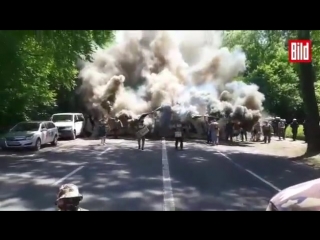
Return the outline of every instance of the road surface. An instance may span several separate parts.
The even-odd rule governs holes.
[[[138,150],[135,140],[107,139],[107,146],[100,146],[98,140],[86,140],[78,139],[73,141],[60,141],[58,147],[45,147],[36,153],[28,151],[10,152],[0,152],[0,210],[38,210],[51,211],[55,209],[54,203],[58,188],[62,183],[73,183],[79,186],[84,196],[83,207],[92,210],[127,210],[131,211],[144,210],[168,211],[201,210],[265,210],[268,200],[281,189],[300,182],[320,177],[319,172],[306,166],[271,156],[261,155],[251,144],[245,147],[229,146],[208,146],[202,143],[192,142],[185,143],[185,151],[176,151],[173,147],[173,141],[146,141],[145,151]]]

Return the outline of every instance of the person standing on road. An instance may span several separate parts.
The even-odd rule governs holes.
[[[268,143],[266,142],[270,143],[271,141],[271,137],[273,130],[272,125],[268,122],[270,121],[265,121],[265,122],[262,128],[263,133],[264,137],[264,143]]]
[[[256,141],[257,131],[256,127],[258,123],[259,125],[259,123],[258,121],[257,123],[253,125],[251,132],[251,141],[254,142]]]
[[[238,140],[239,142],[240,128],[240,123],[237,121],[236,120],[233,124],[233,136],[235,136],[237,142]]]
[[[272,127],[274,131],[274,135],[279,137],[279,132],[278,125],[280,121],[280,117],[275,117],[275,118],[272,122]]]
[[[113,135],[115,139],[118,139],[118,135],[120,128],[124,127],[123,126],[122,122],[116,117],[115,118],[109,117],[108,120],[109,127],[111,132],[113,132]]]
[[[178,145],[180,142],[180,149],[183,150],[183,125],[179,119],[179,122],[178,120],[174,126],[175,136],[175,148],[176,150],[178,149]]]
[[[137,133],[138,149],[144,150],[145,140],[145,135],[141,135],[138,133]],[[136,132],[138,132],[145,128],[146,127],[144,123],[144,122],[143,118],[142,120],[138,121],[137,129],[138,131]]]
[[[206,123],[207,137],[207,144],[210,144],[212,139],[211,135],[210,126],[211,121],[209,119]]]
[[[256,142],[260,142],[261,141],[262,129],[262,125],[261,121],[258,121],[257,125],[256,126],[257,133],[256,136]]]
[[[284,134],[284,138],[282,139],[286,139],[286,131],[289,124],[288,123],[286,119],[283,119],[285,125]]]
[[[292,135],[293,141],[296,141],[298,129],[299,127],[299,125],[296,119],[294,118],[291,124],[290,124],[292,131]]]
[[[99,129],[99,138],[101,139],[101,143],[99,144],[104,145],[105,145],[106,135],[106,125],[104,121],[102,120],[100,120]]]
[[[55,203],[58,209],[58,211],[87,211],[89,210],[80,207],[79,205],[83,198],[83,196],[81,195],[77,186],[73,184],[63,184],[59,189],[56,201]]]
[[[229,138],[232,143],[233,141],[233,124],[231,120],[230,119],[226,125],[225,129],[226,135],[226,141],[229,141]]]
[[[212,140],[211,138],[212,145],[218,145],[219,139],[218,141],[219,134],[219,130],[218,121],[217,123],[214,119],[210,125],[210,129],[211,133]]]
[[[279,140],[283,139],[284,141],[285,137],[285,121],[286,120],[282,119],[278,122],[278,134]]]
[[[211,145],[215,145],[216,138],[216,134],[215,123],[216,123],[214,119],[210,122],[209,127],[210,134],[211,140],[210,138]]]
[[[247,132],[245,128],[246,126],[243,124],[241,124],[240,129],[241,141],[244,142],[244,139],[247,143]]]

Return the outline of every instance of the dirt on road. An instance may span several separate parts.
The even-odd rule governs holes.
[[[253,143],[254,147],[258,150],[267,155],[284,156],[282,157],[295,158],[301,156],[305,153],[307,146],[305,142],[297,140],[298,141],[293,141],[292,139],[280,140],[276,139],[278,138],[273,138],[271,142],[272,143],[267,144],[259,142],[260,143]]]
[[[293,141],[292,139],[280,140],[280,142],[277,138],[273,138],[270,144],[258,143],[250,143],[255,149],[263,154],[268,155],[276,156],[285,157],[292,161],[295,161],[303,163],[314,168],[319,169],[320,167],[320,155],[316,155],[311,157],[305,157],[304,154],[306,153],[307,145],[304,141],[296,140],[298,141]]]

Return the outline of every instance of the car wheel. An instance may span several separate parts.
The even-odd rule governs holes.
[[[58,141],[58,137],[56,136],[55,136],[53,141],[52,141],[51,145],[56,146],[57,146]]]
[[[72,140],[74,140],[76,139],[76,131],[75,130],[73,131]]]
[[[41,148],[41,140],[39,139],[37,139],[35,145],[34,150],[39,151]]]

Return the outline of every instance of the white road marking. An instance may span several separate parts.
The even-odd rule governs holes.
[[[112,148],[106,148],[106,149],[99,153],[98,152],[98,156],[100,156],[107,152],[107,151],[111,149]]]
[[[107,148],[101,152],[97,154],[97,156],[101,156],[108,151],[112,149],[113,148],[108,147],[110,148]],[[116,142],[116,144],[119,144],[125,141],[123,140],[119,140],[121,141]],[[108,144],[107,141],[106,143]],[[113,141],[112,143],[114,143]]]
[[[239,168],[245,171],[256,178],[264,183],[270,187],[278,192],[282,191],[281,190],[281,189],[277,187],[263,178],[258,175],[250,170],[247,169],[236,163],[229,157],[225,154],[219,151],[218,152],[219,154],[224,157],[228,160],[234,165]]]
[[[22,157],[33,157],[37,154],[29,154],[31,155],[26,155]]]
[[[67,179],[79,171],[83,168],[85,167],[83,166],[81,166],[79,167],[62,178],[52,184],[54,186],[59,184]]]
[[[163,191],[164,199],[163,210],[166,211],[173,211],[175,210],[175,206],[172,188],[171,183],[170,173],[169,169],[169,165],[166,147],[166,142],[164,138],[162,140],[162,161],[163,181]]]

